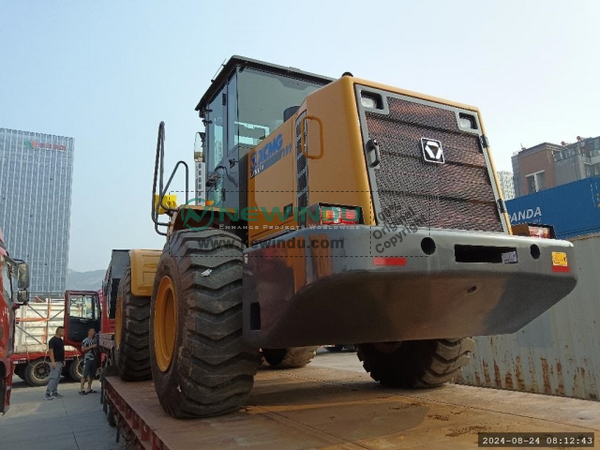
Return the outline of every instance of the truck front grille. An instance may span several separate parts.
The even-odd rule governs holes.
[[[503,231],[502,225],[480,142],[479,134],[461,130],[458,125],[456,111],[449,109],[439,108],[388,96],[389,113],[365,111],[368,138],[378,140],[381,156],[381,163],[374,171],[381,212],[385,212],[386,221],[394,221],[393,217],[402,217],[407,211],[414,212],[417,226],[437,228],[490,231]],[[433,139],[442,142],[445,159],[445,164],[433,164],[424,160],[421,144],[421,138]]]

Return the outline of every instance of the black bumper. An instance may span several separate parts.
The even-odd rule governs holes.
[[[266,348],[277,348],[334,343],[356,343],[445,338],[513,333],[537,317],[572,291],[577,281],[572,243],[562,241],[512,236],[502,234],[421,229],[404,234],[391,232],[380,227],[357,226],[351,227],[302,229],[246,250],[244,257],[244,339],[251,345]],[[566,254],[566,267],[561,254]]]

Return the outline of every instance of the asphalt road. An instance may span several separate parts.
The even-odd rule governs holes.
[[[0,417],[0,449],[23,450],[108,450],[126,449],[122,438],[120,444],[116,444],[116,429],[109,426],[100,403],[99,382],[95,381],[93,387],[99,393],[83,396],[78,394],[79,384],[63,377],[57,389],[63,398],[50,401],[43,400],[45,387],[31,387],[15,375],[10,410],[6,415]]]
[[[13,390],[10,411],[4,416],[0,416],[0,449],[25,450],[118,450],[125,449],[126,445],[123,438],[116,444],[116,429],[109,426],[99,401],[100,393],[83,396],[78,394],[79,384],[73,382],[68,378],[63,377],[59,385],[59,392],[65,397],[48,402],[43,400],[45,388],[31,387],[15,375],[13,382]],[[364,370],[353,352],[331,353],[321,349],[312,364],[322,366],[357,371]],[[93,387],[100,392],[99,382],[95,381]]]

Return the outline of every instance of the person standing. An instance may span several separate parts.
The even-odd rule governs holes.
[[[58,394],[57,389],[60,379],[64,362],[65,353],[64,350],[64,343],[63,339],[64,335],[64,327],[60,326],[56,330],[55,336],[49,340],[49,355],[51,363],[51,370],[47,387],[44,399],[47,400],[52,400],[55,398],[62,398],[62,395]]]
[[[84,395],[97,392],[91,388],[93,380],[96,374],[97,368],[96,362],[98,342],[95,336],[96,332],[94,328],[89,328],[87,338],[82,341],[82,352],[84,353],[83,370],[83,376],[81,382],[79,394]],[[86,378],[88,382],[88,386],[87,393],[84,389]]]

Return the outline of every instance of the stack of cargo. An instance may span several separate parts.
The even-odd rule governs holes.
[[[42,352],[46,352],[48,340],[54,336],[56,328],[60,326],[64,326],[64,299],[54,299],[48,298],[40,302],[32,302],[18,309],[16,316],[15,344],[14,353]]]
[[[16,312],[16,321],[14,351],[11,358],[15,366],[14,373],[31,385],[38,386],[47,384],[50,371],[50,359],[48,355],[48,342],[54,335],[58,326],[64,326],[64,313],[65,303],[64,298],[36,298],[27,305],[21,306]],[[64,374],[76,380],[80,379],[80,370],[79,351],[72,346],[65,346],[65,361]],[[77,363],[71,367],[73,360]]]
[[[513,225],[524,223],[536,223],[553,225],[558,239],[569,239],[575,245],[576,269],[579,275],[578,285],[570,295],[535,320],[513,335],[476,338],[476,351],[470,364],[464,370],[461,378],[456,382],[477,386],[508,389],[596,400],[600,397],[600,331],[600,242],[600,176],[582,180],[509,201],[507,207]],[[540,299],[532,298],[532,302]]]

